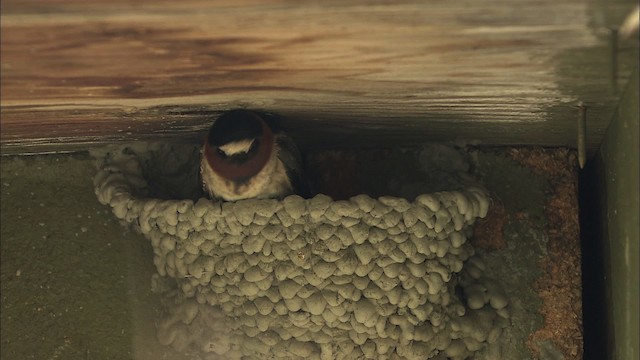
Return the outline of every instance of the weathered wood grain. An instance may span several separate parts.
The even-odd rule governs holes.
[[[466,1],[330,2],[250,1],[83,1],[57,0],[44,2],[11,0],[2,2],[1,140],[3,152],[61,150],[114,141],[151,138],[198,139],[218,112],[235,107],[259,108],[283,114],[284,124],[306,146],[354,146],[451,140],[497,144],[576,145],[576,103],[581,100],[589,106],[588,147],[594,151],[613,113],[616,97],[609,87],[607,43],[603,24],[594,24],[593,12],[613,11],[610,22],[616,22],[633,3],[595,4],[581,0]],[[620,47],[630,55],[637,54],[637,43]],[[621,64],[620,83],[625,84],[628,66]]]

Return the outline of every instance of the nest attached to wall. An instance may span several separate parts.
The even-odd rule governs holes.
[[[480,352],[491,358],[498,350],[494,345],[508,321],[507,300],[498,285],[482,276],[483,264],[473,256],[474,250],[467,240],[476,219],[486,216],[489,205],[488,195],[480,188],[420,195],[412,202],[400,198],[359,195],[340,202],[320,194],[308,200],[294,195],[281,200],[247,200],[235,202],[217,202],[202,198],[195,200],[165,200],[157,198],[158,177],[172,178],[177,185],[190,178],[182,188],[196,187],[198,148],[181,149],[165,144],[141,149],[128,148],[115,150],[101,156],[94,183],[99,202],[111,206],[116,217],[132,225],[151,241],[158,274],[155,284],[168,283],[175,289],[166,293],[173,306],[159,328],[159,341],[181,350],[196,349],[213,358],[406,359],[463,359]]]

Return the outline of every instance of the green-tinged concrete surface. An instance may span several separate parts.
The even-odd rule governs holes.
[[[638,359],[640,355],[638,342],[639,336],[639,257],[639,171],[640,151],[639,138],[638,71],[637,66],[622,97],[616,114],[606,133],[605,139],[598,153],[599,175],[604,186],[601,211],[602,211],[604,246],[607,254],[608,288],[608,308],[611,330],[610,359]]]
[[[94,194],[91,180],[95,173],[93,161],[88,155],[2,158],[0,232],[1,248],[1,348],[0,357],[4,360],[41,359],[181,359],[180,355],[160,347],[156,340],[154,321],[160,307],[159,299],[150,291],[150,279],[155,270],[148,242],[119,224],[113,216],[110,209],[99,204]]]

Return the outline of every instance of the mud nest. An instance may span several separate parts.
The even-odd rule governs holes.
[[[217,202],[202,198],[195,200],[165,200],[152,197],[149,174],[169,176],[190,174],[197,163],[197,150],[158,145],[152,148],[113,150],[99,159],[99,168],[94,183],[99,202],[111,206],[116,217],[132,225],[151,241],[158,274],[154,282],[175,290],[165,292],[173,306],[160,326],[158,335],[161,342],[181,350],[193,349],[209,354],[210,358],[411,359],[464,359],[480,351],[486,358],[499,357],[496,342],[508,322],[507,299],[496,283],[483,277],[484,265],[474,255],[474,249],[467,240],[476,219],[486,216],[490,202],[486,193],[480,188],[420,195],[412,202],[400,198],[359,195],[339,202],[321,194],[307,200],[293,195],[280,200],[247,200],[235,202]]]

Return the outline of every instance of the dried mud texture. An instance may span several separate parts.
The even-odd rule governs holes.
[[[545,212],[548,223],[547,232],[549,237],[548,254],[539,265],[544,274],[535,282],[535,288],[543,302],[540,311],[544,318],[544,326],[532,334],[527,341],[528,345],[537,356],[544,352],[544,343],[550,341],[563,353],[566,359],[583,359],[582,319],[580,245],[577,194],[577,158],[575,152],[565,149],[551,149],[533,148],[531,149],[511,149],[509,154],[515,161],[548,178],[550,187],[545,207]]]
[[[477,224],[474,227],[474,232],[473,236],[470,240],[474,247],[490,251],[502,249],[506,246],[506,242],[504,238],[504,227],[506,219],[506,212],[503,204],[499,201],[494,201],[493,205],[491,206],[486,218],[479,220]]]
[[[147,187],[141,159],[145,157],[131,148],[106,155],[93,182],[99,201],[112,207],[116,217],[133,225],[150,239],[155,253],[154,262],[161,278],[174,280],[173,311],[160,325],[159,340],[182,350],[190,348],[230,358],[386,359],[465,359],[480,351],[486,359],[501,359],[499,338],[509,323],[509,302],[499,283],[483,276],[485,266],[468,241],[475,220],[486,216],[490,202],[486,192],[478,188],[419,195],[414,202],[387,196],[374,199],[362,194],[339,202],[320,194],[311,199],[289,196],[282,200],[250,200],[220,203],[207,200],[163,200],[139,197]],[[173,147],[151,153],[175,157]]]
[[[343,151],[332,151],[326,150],[318,154],[314,154],[307,158],[309,176],[313,180],[313,189],[319,193],[326,194],[337,200],[347,199],[356,194],[363,193],[361,185],[358,178],[358,156],[353,153],[346,153]]]
[[[367,194],[373,197],[384,196],[394,196],[412,199],[423,193],[454,190],[477,185],[477,181],[471,176],[469,155],[465,150],[442,144],[427,144],[420,147],[391,149],[321,150],[308,153],[306,159],[308,174],[316,191],[327,195],[337,200],[349,198],[358,194]]]

